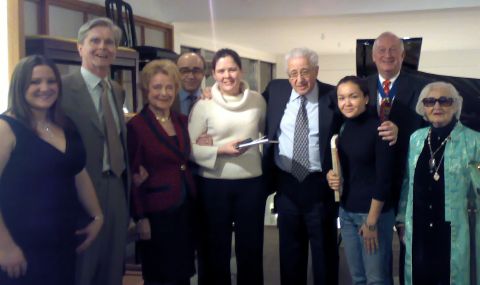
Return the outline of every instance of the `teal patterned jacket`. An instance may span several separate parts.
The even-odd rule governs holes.
[[[477,266],[477,285],[480,285],[480,172],[479,168],[480,156],[480,133],[467,128],[458,122],[451,134],[451,140],[446,144],[444,160],[444,174],[439,174],[444,177],[445,185],[445,219],[451,223],[451,240],[450,285],[470,285],[470,254],[476,254]],[[410,142],[407,167],[399,204],[399,210],[396,221],[405,224],[405,242],[406,246],[405,269],[405,285],[412,285],[412,217],[413,179],[418,158],[423,148],[429,128],[422,128],[411,135]],[[471,196],[479,210],[476,214],[476,249],[470,249],[469,227],[467,207],[468,200],[467,195]]]

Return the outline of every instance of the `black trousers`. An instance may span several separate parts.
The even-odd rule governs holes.
[[[281,285],[307,285],[308,250],[309,244],[311,249],[313,275],[315,285],[338,285],[338,255],[336,219],[338,211],[333,199],[333,193],[326,189],[325,176],[320,173],[312,173],[301,183],[288,173],[280,171],[279,183],[280,187],[275,201],[278,213],[278,221],[280,244]]]
[[[235,252],[237,264],[237,285],[263,285],[263,237],[266,194],[262,177],[257,178],[232,180],[200,178],[198,180],[200,223],[199,233],[200,237],[198,277],[200,285],[231,285],[230,259],[231,255],[232,229],[235,233]]]

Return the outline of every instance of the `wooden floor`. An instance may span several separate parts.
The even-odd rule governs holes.
[[[265,285],[280,285],[279,267],[278,238],[278,231],[276,227],[272,226],[265,226],[264,259],[264,275]],[[340,265],[339,276],[340,278],[339,285],[348,285],[352,283],[349,275],[348,269],[346,265],[342,247],[340,247]],[[123,285],[142,285],[143,283],[140,272],[128,270],[124,280]],[[394,271],[395,283],[398,284],[398,267],[397,263],[398,259],[398,239],[394,237],[393,249],[394,255]],[[232,285],[235,285],[235,262],[233,257],[232,260]],[[311,274],[308,275],[308,284],[313,284],[313,279]],[[196,276],[194,276],[191,281],[191,285],[197,285]]]

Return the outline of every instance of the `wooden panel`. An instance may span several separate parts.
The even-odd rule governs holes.
[[[24,56],[25,52],[24,37],[24,25],[23,18],[24,4],[23,0],[7,0],[7,12],[8,17],[7,21],[8,29],[8,67],[9,69],[8,74],[10,78],[16,65],[20,59]]]

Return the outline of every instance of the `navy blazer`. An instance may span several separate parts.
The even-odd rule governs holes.
[[[319,145],[321,157],[321,163],[323,171],[327,171],[332,168],[331,161],[330,140],[333,134],[337,133],[343,121],[336,105],[335,87],[331,85],[323,83],[317,80],[318,88],[318,104],[320,141]],[[278,140],[277,133],[287,104],[291,95],[292,87],[287,79],[277,79],[270,82],[263,94],[267,104],[266,129],[265,133],[269,139]],[[277,188],[277,181],[276,177],[278,169],[275,165],[274,158],[274,149],[273,144],[267,144],[264,149],[263,160],[263,172],[267,179],[269,192],[274,192]]]
[[[140,164],[144,167],[150,176],[138,187],[132,184],[131,197],[132,216],[136,219],[140,219],[151,213],[162,211],[178,206],[190,195],[195,195],[195,187],[189,161],[191,148],[187,125],[188,121],[187,117],[171,111],[171,118],[176,134],[178,145],[164,130],[146,105],[142,111],[130,120],[127,125],[128,134],[127,139],[130,162],[132,173],[138,173]],[[154,127],[155,133],[150,127]]]

